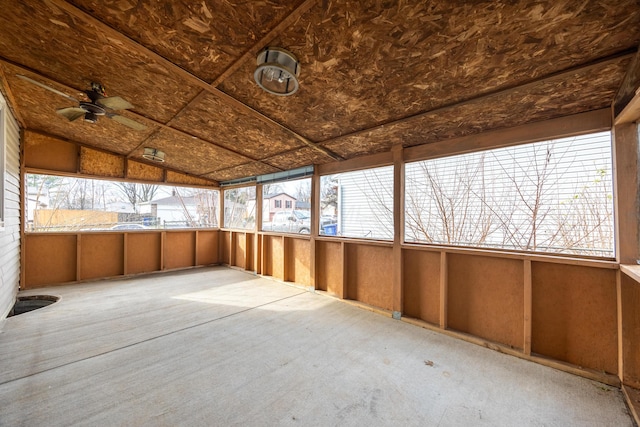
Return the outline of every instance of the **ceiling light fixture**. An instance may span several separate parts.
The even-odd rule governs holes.
[[[161,163],[165,161],[165,153],[161,151],[154,148],[145,147],[144,150],[144,154],[143,152],[142,157],[148,160]]]
[[[254,73],[254,79],[259,86],[266,91],[272,94],[280,96],[286,96],[294,94],[299,88],[298,78],[300,71],[299,63],[296,57],[290,52],[284,49],[275,47],[267,47],[258,53],[257,60],[257,67]]]

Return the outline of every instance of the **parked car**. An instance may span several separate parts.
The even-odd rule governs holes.
[[[272,221],[263,224],[263,231],[271,231],[305,234],[310,234],[310,216],[306,211],[293,210],[291,211],[280,211],[275,213]]]
[[[139,230],[146,229],[148,228],[144,226],[139,224],[133,223],[123,223],[111,227],[110,229],[113,230]]]

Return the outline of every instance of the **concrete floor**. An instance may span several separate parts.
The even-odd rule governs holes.
[[[633,426],[619,389],[508,356],[392,319],[319,295],[222,266],[140,278],[43,289],[22,294],[56,294],[62,299],[51,306],[4,320],[0,325],[0,425],[56,426],[181,425],[293,425],[548,426]]]

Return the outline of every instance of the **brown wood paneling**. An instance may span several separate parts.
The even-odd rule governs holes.
[[[195,247],[195,231],[185,231],[183,232],[166,232],[166,238],[164,246],[164,265],[165,269],[170,269],[190,267],[194,265]]]
[[[164,165],[170,169],[178,170],[195,175],[205,174],[227,166],[237,166],[246,163],[249,159],[233,152],[205,141],[188,135],[173,131],[168,128],[163,128],[146,140],[144,145],[133,151],[131,157],[138,160],[143,160],[144,147],[153,147],[166,153]]]
[[[198,231],[198,245],[197,249],[198,253],[198,265],[205,265],[218,264],[219,262],[218,248],[219,244],[219,238],[220,232],[216,230],[205,231]]]
[[[72,1],[78,6],[94,15],[107,24],[165,57],[173,58],[179,66],[192,72],[204,80],[211,81],[217,77],[260,38],[266,35],[274,24],[280,21],[293,11],[299,2],[286,2],[270,1],[234,3],[222,0],[215,0],[202,3],[176,2],[167,3],[162,8],[155,8],[147,3],[117,3],[94,0],[95,1]]]
[[[358,301],[387,310],[392,310],[393,306],[392,295],[393,273],[392,247],[370,246],[363,244],[350,244],[346,248],[347,276],[347,293],[346,298]]]
[[[215,171],[203,176],[207,178],[218,181],[222,181],[251,176],[255,176],[279,171],[281,169],[259,162],[251,162],[231,167],[225,167],[225,165],[221,163],[217,163],[212,165]]]
[[[305,286],[310,286],[310,240],[293,238],[287,238],[288,241],[286,246],[287,270],[285,273],[285,279]]]
[[[341,244],[336,242],[317,241],[317,256],[316,267],[318,276],[317,283],[317,288],[333,295],[342,296],[343,280],[342,272],[343,270],[343,262],[341,254]]]
[[[161,168],[154,166],[131,160],[128,160],[127,165],[127,179],[138,180],[157,182],[162,182],[164,178],[164,172]]]
[[[632,387],[640,389],[640,283],[633,280],[624,274],[622,274],[622,329],[623,361],[624,371],[623,378],[623,382]]]
[[[221,262],[225,264],[231,265],[230,255],[231,251],[230,241],[231,237],[231,232],[227,231],[221,231],[219,237],[221,241],[220,245],[222,253],[221,254]]]
[[[247,249],[246,240],[246,233],[234,233],[233,245],[235,246],[233,265],[241,268],[245,268],[246,264]]]
[[[491,341],[507,345],[513,348],[523,348],[524,310],[523,261],[517,260],[455,254],[447,254],[448,273],[447,323],[449,328],[481,337]]]
[[[25,166],[31,168],[73,173],[77,172],[78,164],[78,146],[74,144],[52,137],[28,131],[24,132],[24,146]]]
[[[127,274],[133,274],[157,271],[161,270],[161,232],[156,232],[146,233],[129,233],[127,236]]]
[[[570,363],[579,366],[609,373],[617,373],[617,331],[616,270],[537,262],[532,262],[532,352]]]
[[[403,250],[403,315],[426,321],[435,325],[439,325],[440,297],[440,252],[431,252],[415,250]]]
[[[116,177],[120,178],[124,177],[124,156],[110,154],[102,151],[99,151],[84,147],[80,147],[80,173],[90,175],[106,177]]]
[[[211,181],[196,177],[179,173],[172,171],[166,171],[166,182],[169,183],[189,185],[208,186],[213,186],[217,184]]]
[[[251,233],[246,233],[246,247],[245,270],[255,271],[254,253],[255,241],[255,234]]]
[[[275,278],[282,280],[285,280],[284,273],[285,275],[284,268],[285,244],[284,239],[280,236],[275,236],[270,239],[270,250],[271,258],[270,256],[271,266],[271,275]]]
[[[253,159],[262,159],[283,152],[302,147],[301,141],[279,127],[267,125],[264,121],[247,112],[238,109],[213,94],[205,94],[199,98],[187,108],[183,114],[173,121],[173,126],[194,135],[240,153]],[[229,123],[242,123],[242,126],[229,126]],[[241,145],[237,143],[243,141]]]
[[[124,233],[92,234],[86,233],[79,236],[81,237],[80,251],[80,280],[84,280],[117,276],[124,274]]]
[[[50,235],[46,234],[32,235],[24,235],[25,241],[25,282],[22,287],[28,289],[47,285],[76,281],[77,261],[77,246],[76,235]]]
[[[266,276],[271,276],[273,271],[272,266],[272,244],[271,242],[274,237],[273,236],[263,235],[262,250],[263,250],[262,259],[262,274]]]

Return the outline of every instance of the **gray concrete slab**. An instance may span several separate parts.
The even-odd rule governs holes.
[[[0,425],[256,425],[352,425],[631,426],[632,422],[619,389],[499,353],[354,307],[327,297],[234,270],[219,267],[165,275],[38,290],[34,293],[58,294],[62,299],[50,307],[7,319],[0,334]]]

